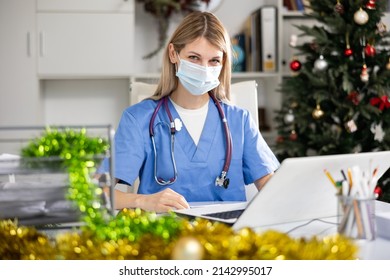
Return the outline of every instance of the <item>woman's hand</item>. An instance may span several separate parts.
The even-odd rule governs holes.
[[[182,209],[189,208],[189,204],[183,196],[169,188],[154,194],[143,195],[139,194],[135,201],[136,207],[148,211],[153,211],[159,213],[163,212],[167,212],[173,209]]]

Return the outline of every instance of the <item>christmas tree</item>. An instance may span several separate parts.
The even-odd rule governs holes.
[[[293,75],[284,79],[280,88],[283,100],[282,106],[276,115],[278,135],[276,142],[275,151],[280,160],[291,157],[378,151],[390,150],[390,68],[389,33],[382,19],[387,8],[387,1],[363,0],[324,0],[318,1],[310,0],[311,12],[307,16],[319,23],[309,26],[296,26],[300,32],[296,45],[290,45],[295,53],[305,59],[293,59],[290,65]],[[378,183],[376,190],[380,200],[390,202],[390,174],[388,170]],[[299,44],[299,36],[309,36],[310,40]]]

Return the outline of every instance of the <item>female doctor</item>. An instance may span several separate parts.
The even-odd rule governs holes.
[[[213,14],[206,12],[194,12],[185,17],[172,36],[164,52],[161,76],[157,89],[152,97],[127,108],[123,113],[115,135],[115,154],[116,158],[115,175],[116,179],[131,185],[139,176],[140,182],[138,193],[127,193],[115,190],[115,205],[116,209],[129,208],[140,208],[148,211],[165,212],[174,208],[181,209],[190,207],[188,202],[205,201],[246,201],[245,185],[252,183],[260,190],[280,164],[262,137],[248,111],[229,104],[231,72],[231,46],[229,36],[222,24]]]

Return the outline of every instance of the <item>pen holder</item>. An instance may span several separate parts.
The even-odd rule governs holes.
[[[374,240],[376,235],[375,212],[375,198],[374,196],[367,198],[360,198],[349,196],[338,195],[338,233],[354,239],[367,240]]]

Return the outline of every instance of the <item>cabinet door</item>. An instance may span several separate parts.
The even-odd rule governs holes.
[[[129,12],[134,10],[134,0],[80,0],[37,0],[37,8],[38,12],[43,11],[80,12],[80,11],[89,12]]]
[[[37,27],[39,40],[38,49],[39,54],[38,65],[38,73],[41,78],[60,77],[73,77],[128,76],[131,72],[132,66],[134,23],[134,13],[39,13],[37,16]]]
[[[0,126],[29,125],[36,125],[41,124],[43,118],[39,88],[39,83],[36,75],[35,34],[35,0],[13,0],[11,1],[0,1],[0,96]]]

